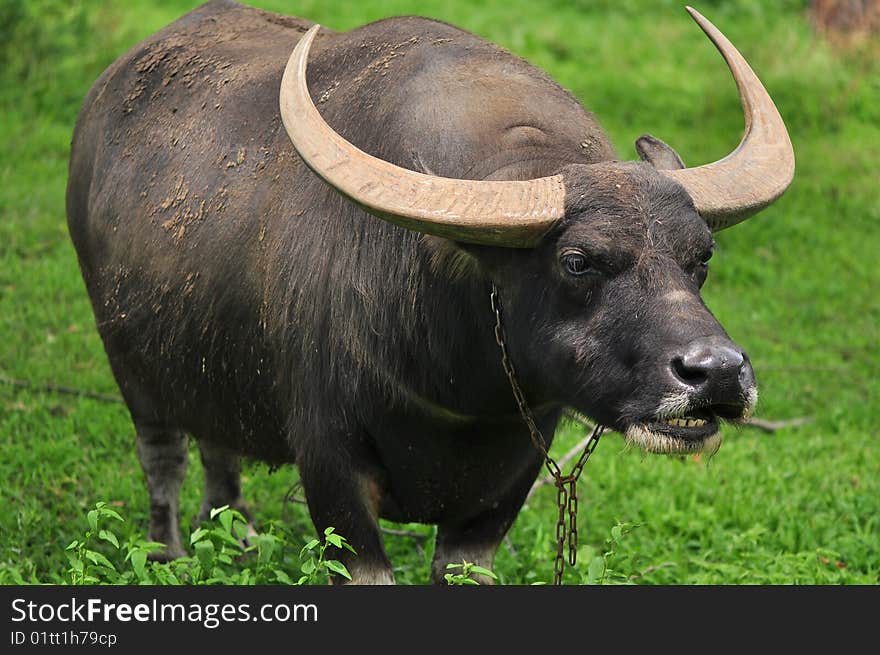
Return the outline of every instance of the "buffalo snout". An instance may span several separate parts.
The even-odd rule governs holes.
[[[683,387],[690,397],[708,405],[741,404],[742,400],[750,396],[756,385],[755,376],[747,355],[734,343],[725,337],[713,336],[696,339],[688,343],[672,355],[669,365],[670,373],[678,385]]]

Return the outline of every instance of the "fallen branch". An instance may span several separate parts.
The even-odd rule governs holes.
[[[784,428],[801,426],[812,421],[813,417],[808,416],[785,420],[774,421],[756,418],[753,417],[745,421],[744,425],[762,430],[771,433]]]
[[[0,376],[0,383],[6,384],[14,387],[27,389],[35,391],[70,395],[87,398],[104,402],[123,403],[123,399],[119,396],[115,395],[77,389],[60,385],[50,384],[52,383],[42,384],[34,383],[30,381]]]
[[[771,433],[785,428],[801,426],[812,421],[813,417],[806,416],[787,420],[776,421],[756,418],[753,417],[744,422],[744,426],[751,427]],[[589,434],[558,460],[559,469],[563,469],[566,464],[576,456],[580,454],[586,446],[590,438]],[[526,503],[537,490],[544,486],[555,484],[554,478],[549,474],[534,483],[526,498]],[[586,423],[584,415],[568,409],[566,413],[569,417],[582,423],[592,431],[592,426]]]
[[[582,452],[592,437],[592,431],[588,435],[562,456],[557,462],[560,470],[564,469],[567,463]],[[543,478],[536,481],[531,488],[526,498],[527,503],[533,494],[540,488],[546,485],[554,484],[554,478],[549,474]]]
[[[660,569],[665,568],[675,567],[677,565],[673,562],[666,562],[656,565],[652,565],[640,572],[629,576],[629,580],[636,580],[645,576],[650,573]]]

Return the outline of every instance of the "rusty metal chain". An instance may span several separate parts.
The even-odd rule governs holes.
[[[605,427],[597,424],[571,472],[564,476],[558,464],[549,454],[547,442],[537,425],[519,384],[514,367],[507,348],[502,319],[500,298],[496,287],[493,283],[490,297],[492,310],[495,316],[495,340],[501,351],[501,362],[508,379],[520,414],[528,429],[533,444],[543,456],[545,466],[552,477],[557,490],[557,503],[558,513],[556,527],[557,548],[554,565],[554,585],[561,585],[566,561],[565,555],[566,547],[568,556],[567,560],[570,565],[575,566],[578,539],[577,522],[578,503],[577,482],[587,461],[596,447]]]

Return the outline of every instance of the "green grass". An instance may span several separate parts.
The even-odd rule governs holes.
[[[777,420],[810,415],[812,422],[768,435],[752,429],[726,430],[724,447],[711,461],[649,457],[625,449],[619,435],[604,436],[581,481],[580,563],[567,582],[593,581],[587,566],[604,552],[610,580],[647,584],[877,584],[880,579],[880,368],[878,360],[880,216],[880,45],[876,42],[836,51],[812,35],[802,2],[757,3],[711,0],[696,5],[739,46],[768,87],[789,127],[798,159],[795,183],[779,202],[749,222],[717,235],[719,246],[703,296],[733,337],[749,351],[762,389],[758,416]],[[69,141],[79,102],[102,69],[127,48],[195,5],[184,0],[76,3],[8,1],[0,9],[0,135],[5,151],[0,163],[0,375],[109,393],[116,392],[64,224],[64,192]],[[479,4],[460,0],[340,0],[336,2],[252,0],[256,6],[307,17],[340,31],[389,15],[418,13],[449,21],[499,43],[543,68],[593,110],[625,160],[634,158],[633,140],[646,131],[671,142],[690,165],[722,157],[736,144],[743,122],[734,87],[721,58],[676,2],[488,0]],[[70,581],[65,547],[86,531],[85,512],[101,499],[126,517],[123,534],[146,538],[147,498],[135,452],[133,429],[123,405],[0,385],[0,580]],[[495,571],[504,585],[551,581],[553,564],[554,492],[545,486],[524,509],[498,554]],[[303,506],[283,501],[297,474],[291,466],[270,474],[266,466],[250,462],[244,473],[244,489],[259,522],[283,521],[293,536],[291,560],[314,533]],[[425,583],[429,577],[430,540],[388,535],[386,543],[399,583]],[[197,514],[201,483],[200,463],[194,451],[181,502],[184,517]],[[566,425],[552,451],[559,456],[578,439],[578,430]],[[617,539],[608,537],[617,523],[637,525]],[[431,537],[430,526],[393,526]]]

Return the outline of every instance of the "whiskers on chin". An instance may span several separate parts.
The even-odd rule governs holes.
[[[649,453],[656,454],[683,454],[700,453],[712,457],[719,449],[722,442],[722,436],[720,432],[714,434],[704,439],[690,441],[652,431],[643,425],[631,425],[624,434],[627,443],[636,446]]]

